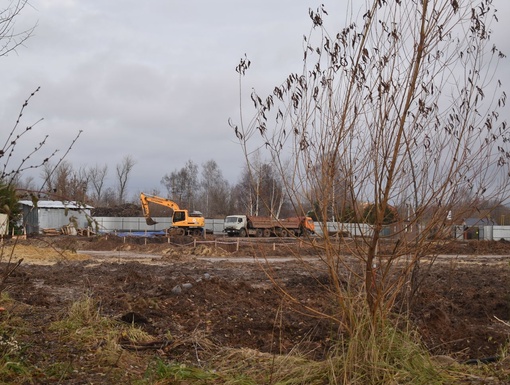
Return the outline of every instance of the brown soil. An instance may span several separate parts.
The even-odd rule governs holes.
[[[264,352],[286,353],[297,346],[303,353],[313,353],[317,359],[326,355],[337,325],[322,318],[310,317],[304,309],[284,299],[274,286],[274,279],[296,298],[297,303],[328,312],[332,304],[327,294],[328,279],[320,262],[312,257],[314,252],[298,249],[306,259],[302,261],[288,259],[289,251],[266,246],[264,251],[272,256],[269,262],[262,257],[260,248],[252,247],[230,252],[208,245],[195,247],[170,244],[164,239],[146,241],[142,239],[125,240],[115,237],[69,237],[20,239],[13,249],[11,240],[4,243],[1,268],[5,273],[8,257],[13,262],[23,259],[20,265],[6,280],[4,288],[15,301],[6,313],[15,314],[30,322],[32,329],[24,336],[31,346],[27,353],[27,361],[41,366],[63,355],[56,333],[47,329],[50,323],[60,318],[73,302],[89,296],[96,299],[104,316],[135,323],[158,340],[169,333],[182,341],[190,341],[198,331],[216,346],[249,348]],[[411,317],[432,354],[447,354],[459,361],[499,355],[507,343],[509,327],[504,323],[510,320],[510,293],[509,276],[510,242],[473,243],[453,243],[444,251],[452,254],[441,258],[432,268],[422,267],[419,277],[423,281],[414,303]],[[155,353],[172,360],[196,363],[200,356],[196,345],[183,343],[177,346],[162,348]],[[69,351],[76,361],[84,352]],[[222,245],[223,248],[235,250],[234,245]]]

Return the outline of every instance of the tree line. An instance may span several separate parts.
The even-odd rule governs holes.
[[[164,174],[160,182],[161,188],[155,187],[146,193],[170,199],[182,207],[192,211],[199,211],[209,218],[221,218],[229,214],[240,213],[251,215],[285,217],[297,215],[284,190],[284,183],[269,162],[258,162],[256,175],[253,182],[251,172],[248,168],[242,171],[240,178],[236,183],[230,183],[224,176],[217,162],[211,159],[200,165],[191,160],[187,160],[183,167]],[[63,160],[57,164],[45,162],[40,169],[41,187],[34,177],[24,177],[22,172],[12,181],[20,199],[31,199],[32,194],[37,194],[38,199],[50,199],[76,201],[98,208],[113,208],[123,205],[130,204],[139,206],[139,191],[129,198],[126,194],[132,172],[137,165],[132,156],[126,155],[112,170],[107,164],[76,168],[70,161]],[[156,205],[151,209],[155,216],[168,214],[168,208]],[[114,183],[108,187],[107,180],[113,174]]]
[[[189,159],[183,167],[164,174],[160,180],[161,188],[155,187],[146,193],[167,198],[190,211],[200,211],[208,218],[222,218],[231,214],[244,214],[282,218],[300,215],[309,215],[316,221],[334,221],[348,223],[374,223],[376,207],[371,202],[357,202],[350,200],[342,177],[336,176],[330,192],[321,192],[321,186],[303,187],[303,194],[310,194],[313,190],[317,198],[305,206],[298,206],[295,199],[286,192],[286,184],[290,183],[271,163],[258,160],[254,161],[244,168],[238,181],[232,184],[224,176],[217,162],[211,159],[200,165]],[[129,212],[139,209],[139,191],[129,198],[126,193],[131,174],[136,165],[132,156],[127,155],[111,170],[107,164],[75,168],[71,162],[64,160],[55,165],[49,162],[44,163],[40,170],[41,187],[33,177],[22,177],[21,172],[13,181],[14,191],[1,193],[11,207],[16,196],[20,199],[31,199],[35,192],[39,199],[50,199],[76,201],[99,209],[103,213],[113,212],[114,208],[125,205],[137,206]],[[487,199],[478,199],[475,206],[470,192],[466,190],[463,194],[464,198],[451,211],[465,214],[474,210],[473,215],[490,217],[498,224],[510,224],[510,207]],[[386,210],[384,224],[409,220],[413,209],[408,201],[401,201]],[[162,206],[154,205],[151,210],[153,216],[169,216],[169,209]],[[107,186],[106,182],[110,174],[114,175],[114,185]],[[451,218],[459,224],[463,221],[458,218]],[[429,208],[431,217],[436,208]],[[320,172],[318,165],[316,172]]]

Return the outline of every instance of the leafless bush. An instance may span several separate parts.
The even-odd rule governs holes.
[[[331,33],[326,29],[327,13],[323,7],[309,11],[313,29],[304,37],[303,72],[291,74],[265,98],[253,91],[251,98],[256,112],[250,123],[244,125],[242,114],[239,124],[230,123],[244,151],[248,165],[253,164],[252,154],[266,153],[285,182],[285,191],[291,197],[296,213],[313,212],[321,223],[326,242],[321,252],[331,277],[333,294],[339,306],[333,316],[351,336],[360,312],[368,310],[374,323],[385,320],[399,297],[411,298],[418,282],[416,273],[423,256],[432,253],[430,247],[452,237],[452,225],[460,222],[484,203],[500,204],[507,198],[510,154],[508,150],[509,130],[499,111],[506,105],[506,95],[497,77],[497,63],[506,57],[492,42],[491,23],[497,20],[497,13],[490,0],[472,1],[414,1],[372,1],[359,20],[353,20],[338,32]],[[349,246],[350,253],[355,256],[355,264],[348,262],[338,246],[339,240],[330,238],[326,226],[328,219],[358,223],[359,234]],[[245,56],[237,67],[241,86],[250,62]],[[369,224],[372,231],[362,231],[362,224]],[[341,283],[346,276],[349,284]]]

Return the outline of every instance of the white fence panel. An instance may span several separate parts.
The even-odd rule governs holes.
[[[206,218],[205,223],[206,230],[211,231],[215,234],[218,235],[225,234],[223,233],[224,223],[224,219],[207,219]]]
[[[510,226],[492,226],[492,235],[491,239],[486,237],[485,239],[490,240],[495,240],[497,241],[503,239],[509,241],[510,241]]]
[[[157,223],[150,226],[146,224],[145,218],[141,217],[93,217],[93,219],[96,223],[99,231],[103,231],[107,232],[114,231],[161,231],[169,228],[172,222],[170,218],[165,217],[153,218]]]
[[[329,233],[344,232],[348,232],[351,236],[355,237],[360,236],[368,236],[372,234],[372,228],[369,224],[357,223],[349,223],[331,222],[327,222],[327,230]],[[323,236],[324,233],[320,222],[315,222],[316,235]]]
[[[152,219],[158,222],[154,225],[147,225],[145,219],[141,217],[95,217],[92,219],[97,223],[99,231],[109,232],[114,231],[163,231],[171,226],[172,222],[171,218],[167,217],[153,217]],[[205,226],[206,230],[211,231],[215,234],[221,234],[223,230],[224,219],[205,219]]]

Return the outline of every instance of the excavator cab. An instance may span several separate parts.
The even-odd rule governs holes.
[[[173,217],[173,221],[174,223],[177,222],[185,221],[186,219],[186,212],[184,211],[174,211]]]

